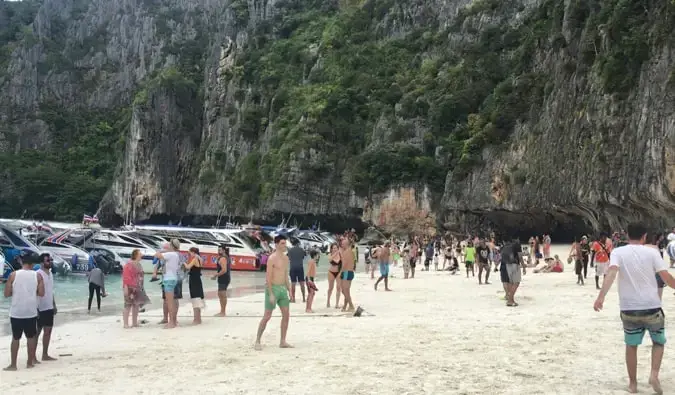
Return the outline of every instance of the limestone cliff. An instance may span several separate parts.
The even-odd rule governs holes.
[[[411,196],[407,186],[416,186],[420,210],[429,206],[450,229],[490,228],[508,231],[561,231],[622,225],[630,218],[646,218],[655,223],[674,211],[675,173],[673,150],[673,32],[675,7],[671,1],[593,0],[367,0],[363,1],[273,0],[26,0],[19,4],[0,1],[0,161],[3,165],[0,214],[70,217],[102,207],[105,212],[136,221],[163,214],[216,216],[222,214],[260,217],[270,213],[358,216],[364,208],[380,213],[395,196]]]

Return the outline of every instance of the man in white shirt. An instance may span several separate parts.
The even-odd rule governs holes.
[[[16,257],[22,265],[22,269],[11,272],[4,290],[4,297],[12,297],[9,315],[12,332],[12,338],[10,351],[11,359],[10,365],[6,367],[3,371],[16,371],[18,354],[21,336],[25,335],[28,347],[27,368],[32,368],[37,361],[35,357],[35,351],[37,344],[37,312],[36,308],[38,297],[44,296],[44,285],[41,279],[33,269],[33,262],[30,257]]]
[[[629,240],[628,244],[614,249],[611,254],[609,267],[602,287],[594,305],[595,311],[600,311],[603,307],[605,297],[619,273],[618,281],[621,318],[624,330],[624,339],[626,346],[626,362],[629,379],[629,392],[637,393],[637,350],[642,341],[645,332],[649,331],[652,342],[652,369],[649,382],[657,394],[663,394],[659,380],[659,372],[666,340],[665,335],[665,320],[658,292],[658,287],[655,274],[659,275],[668,286],[675,288],[675,280],[668,272],[668,267],[665,263],[656,249],[645,246],[647,235],[647,228],[640,224],[631,224],[627,227]]]

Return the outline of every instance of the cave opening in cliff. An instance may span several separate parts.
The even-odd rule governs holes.
[[[549,234],[554,243],[569,243],[580,239],[582,235],[594,236],[593,228],[583,216],[572,213],[557,211],[525,212],[514,212],[495,210],[483,214],[489,225],[501,239],[519,238],[524,244],[531,236]]]

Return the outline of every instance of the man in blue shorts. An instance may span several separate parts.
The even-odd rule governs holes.
[[[657,394],[663,394],[659,379],[659,372],[666,342],[665,331],[665,318],[659,296],[655,273],[669,286],[675,288],[675,280],[668,272],[668,267],[656,249],[646,246],[647,229],[644,225],[635,223],[628,226],[629,244],[614,249],[610,256],[610,262],[602,287],[594,305],[596,312],[603,308],[604,299],[616,278],[618,273],[620,309],[626,347],[625,357],[629,379],[628,392],[637,393],[637,350],[645,334],[648,330],[652,342],[651,363],[652,370],[650,374],[649,383]]]
[[[379,262],[380,278],[375,282],[374,289],[377,291],[378,284],[384,279],[385,287],[385,291],[391,291],[388,286],[389,264],[391,256],[390,244],[388,241],[383,247],[378,250],[377,258]]]

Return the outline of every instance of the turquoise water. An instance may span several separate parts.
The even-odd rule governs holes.
[[[87,314],[88,283],[85,275],[72,274],[68,276],[55,276],[55,298],[58,309],[56,324],[76,320],[84,320],[97,317],[100,313]],[[265,279],[265,272],[251,272],[233,271],[231,284],[228,293],[229,297],[238,297],[264,291]],[[108,296],[102,299],[100,315],[110,315],[119,314],[123,307],[123,300],[121,274],[105,276],[105,285]],[[158,282],[150,282],[151,275],[145,275],[145,289],[151,301],[147,308],[153,309],[162,307],[161,288]],[[10,335],[9,314],[10,298],[0,297],[0,334]],[[217,292],[217,282],[210,279],[214,271],[204,271],[202,278],[205,294]],[[325,279],[328,267],[328,256],[322,256],[317,267],[317,274],[319,279]],[[183,287],[183,300],[190,298],[186,282]],[[92,311],[96,311],[96,297],[94,296],[92,303]],[[156,320],[154,311],[151,320]],[[0,293],[4,288],[4,283],[0,288]]]

